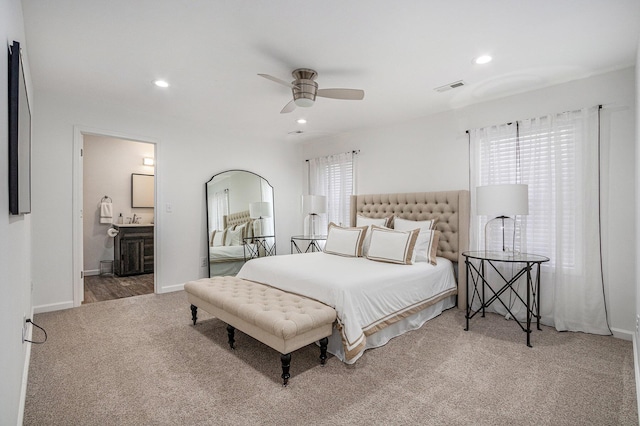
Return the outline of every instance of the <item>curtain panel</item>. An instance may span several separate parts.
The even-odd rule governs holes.
[[[597,334],[611,334],[607,323],[602,276],[599,206],[599,107],[529,119],[503,125],[471,130],[470,135],[471,238],[470,247],[476,250],[484,249],[484,226],[490,218],[475,214],[476,186],[520,183],[529,185],[529,215],[516,217],[522,233],[521,251],[550,257],[550,261],[541,266],[541,321],[561,331],[579,331]],[[519,307],[512,297],[509,303],[514,305],[514,315],[524,317],[524,306]],[[506,314],[505,308],[495,302],[493,309],[500,314]],[[517,286],[524,298],[526,289],[524,282]]]
[[[319,219],[321,232],[326,235],[328,223],[332,222],[344,226],[349,226],[350,204],[350,196],[354,194],[355,182],[355,160],[356,156],[352,151],[309,160],[309,195],[323,195],[327,197],[327,215],[320,215]]]

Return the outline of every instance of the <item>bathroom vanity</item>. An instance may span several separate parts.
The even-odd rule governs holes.
[[[119,276],[124,276],[148,273],[154,273],[154,225],[150,224],[115,224],[112,226],[118,230],[114,243],[114,273]]]

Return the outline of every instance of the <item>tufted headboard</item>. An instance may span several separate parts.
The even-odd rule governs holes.
[[[465,190],[456,191],[426,192],[352,195],[350,216],[351,226],[355,226],[357,214],[369,217],[376,218],[395,216],[410,220],[426,220],[437,219],[436,228],[441,233],[438,246],[437,255],[453,261],[458,275],[458,307],[462,309],[466,308],[466,275],[464,271],[464,257],[460,254],[468,249],[469,245],[470,197],[469,191]]]
[[[240,224],[251,221],[251,219],[249,210],[245,210],[247,211],[242,211],[223,216],[223,223],[225,229],[230,226],[240,225]]]

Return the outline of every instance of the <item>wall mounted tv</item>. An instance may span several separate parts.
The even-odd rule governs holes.
[[[9,212],[15,215],[31,213],[31,117],[25,82],[24,73],[19,42],[15,41],[9,47],[8,60],[8,138],[9,174],[8,178],[9,188]]]

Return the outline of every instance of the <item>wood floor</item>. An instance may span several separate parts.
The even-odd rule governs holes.
[[[153,293],[154,291],[154,273],[122,277],[106,275],[85,276],[84,281],[84,299],[83,304],[91,303],[128,297]]]

